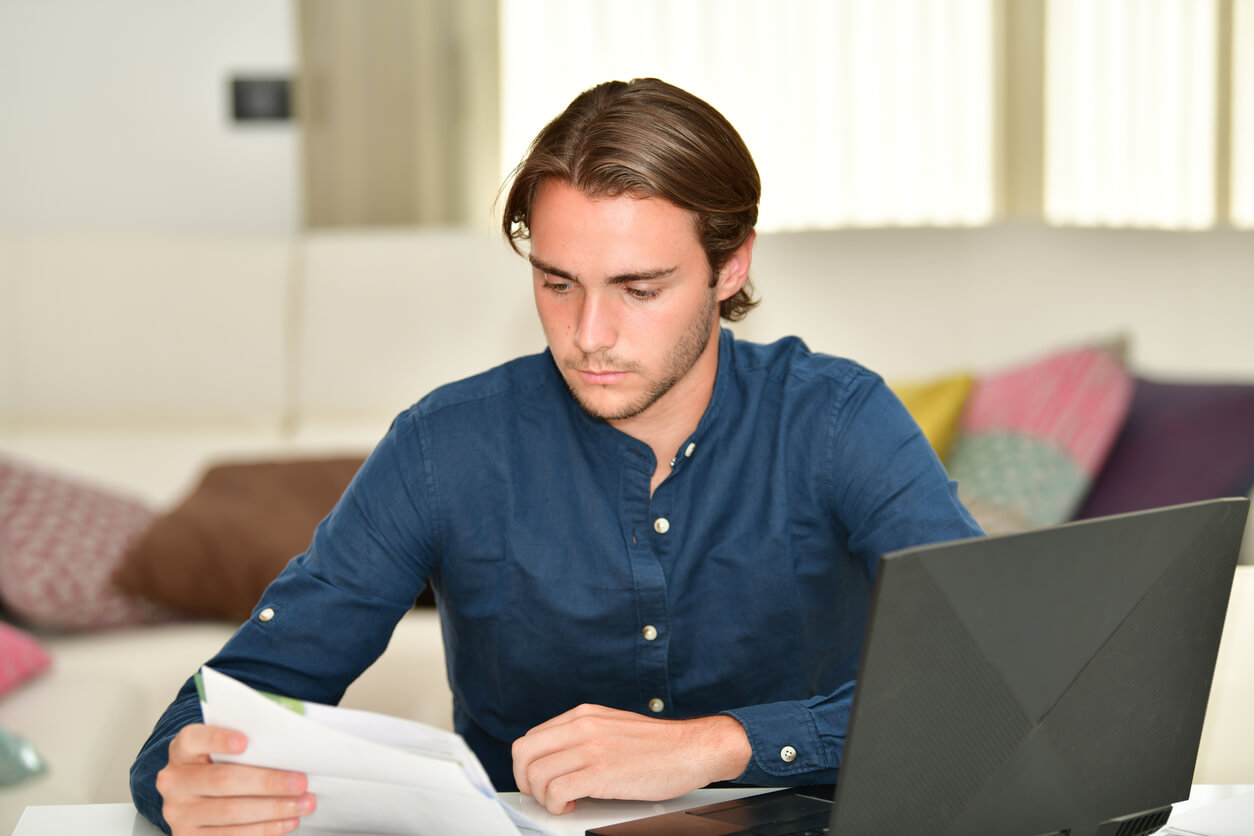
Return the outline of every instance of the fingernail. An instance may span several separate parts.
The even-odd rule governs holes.
[[[241,753],[245,750],[247,743],[246,739],[243,734],[235,733],[228,738],[228,748],[231,753]]]
[[[312,795],[306,794],[299,798],[297,804],[297,810],[302,816],[312,812],[315,807],[315,800]]]

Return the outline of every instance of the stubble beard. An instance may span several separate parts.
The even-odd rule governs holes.
[[[585,413],[592,417],[607,421],[620,421],[636,417],[651,407],[674,387],[691,370],[708,346],[718,309],[716,295],[711,289],[705,305],[667,355],[661,378],[648,381],[648,387],[638,399],[614,411],[604,411],[584,400],[576,388],[566,381],[573,398]],[[573,371],[590,366],[633,372],[641,370],[638,363],[617,362],[611,355],[595,355],[582,354],[578,361],[568,361],[564,366]]]

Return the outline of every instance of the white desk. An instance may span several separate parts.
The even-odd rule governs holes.
[[[550,816],[530,798],[516,793],[501,794],[508,803],[521,810],[532,819],[549,827],[560,836],[583,836],[587,828],[700,805],[765,791],[761,789],[706,789],[664,802],[605,801],[586,799],[579,801],[574,812],[566,816]],[[100,804],[94,805],[38,806],[27,807],[11,836],[63,836],[70,833],[89,833],[95,836],[161,836],[160,831],[143,819],[131,804]],[[1200,785],[1194,787],[1189,799],[1175,805],[1174,811],[1179,813],[1221,800],[1254,791],[1254,785]]]
[[[551,816],[532,799],[516,793],[503,793],[502,798],[533,820],[548,827],[561,836],[583,836],[587,828],[624,821],[766,791],[760,788],[706,789],[664,802],[609,801],[589,799],[579,800],[573,813],[563,816]],[[36,806],[26,808],[11,836],[62,836],[81,833],[96,836],[162,836],[161,832],[139,815],[132,804],[98,804],[94,805]]]

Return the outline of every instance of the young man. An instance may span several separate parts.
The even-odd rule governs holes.
[[[582,797],[665,799],[720,780],[769,785],[832,782],[839,764],[875,561],[889,549],[980,534],[918,427],[878,377],[849,361],[812,354],[795,338],[767,346],[736,341],[718,318],[740,319],[753,304],[749,283],[759,191],[756,167],[736,131],[710,105],[661,81],[608,82],[582,94],[538,136],[516,174],[504,208],[504,232],[531,263],[536,305],[550,349],[436,391],[399,416],[302,555],[269,587],[255,613],[210,664],[258,688],[331,704],[383,650],[395,624],[429,580],[440,608],[455,704],[453,720],[501,790],[520,789],[558,814]],[[301,774],[211,763],[213,753],[241,751],[248,743],[238,733],[199,725],[196,693],[189,681],[160,721],[131,771],[135,802],[143,814],[181,834],[228,824],[223,833],[287,833],[315,804]]]

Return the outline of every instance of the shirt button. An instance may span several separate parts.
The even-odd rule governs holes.
[[[663,700],[655,697],[649,701],[648,705],[650,710],[655,713],[660,713],[665,709],[665,705]]]
[[[275,616],[275,611],[273,608],[267,607],[258,614],[258,620],[264,623],[272,620]]]
[[[654,523],[654,529],[659,534],[666,534],[670,528],[670,523],[665,517],[658,517]]]
[[[685,458],[690,458],[693,454],[695,450],[696,443],[690,442],[685,449],[684,454]]]
[[[657,629],[652,625],[646,625],[642,631],[643,638],[648,641],[654,641],[658,635]]]
[[[780,752],[780,756],[783,761],[787,763],[791,763],[797,758],[797,752],[793,746],[784,746]]]

